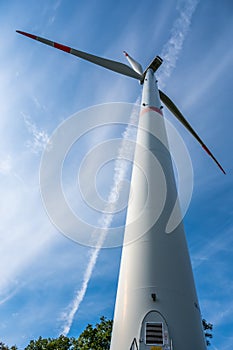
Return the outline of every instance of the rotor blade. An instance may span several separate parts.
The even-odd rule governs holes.
[[[203,148],[207,153],[215,162],[224,174],[226,174],[224,170],[220,164],[211,152],[204,143],[185,118],[168,96],[165,94],[160,90],[159,91],[160,97],[162,101],[167,107],[176,117],[186,128],[195,138],[201,145]]]
[[[135,72],[132,68],[122,63],[107,59],[100,57],[84,52],[80,51],[64,45],[42,38],[32,34],[17,30],[15,31],[20,34],[21,34],[30,38],[36,40],[45,44],[66,52],[93,63],[108,69],[127,76],[140,80],[142,79],[142,77],[139,73]]]
[[[141,75],[143,75],[143,70],[141,65],[135,60],[125,51],[123,51],[124,54],[126,58],[130,64],[134,71]]]

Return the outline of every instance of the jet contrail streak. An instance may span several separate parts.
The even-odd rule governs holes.
[[[183,2],[183,5],[178,8],[180,15],[173,24],[171,31],[171,35],[167,43],[163,47],[161,55],[164,61],[157,75],[160,83],[160,87],[164,86],[167,78],[169,78],[173,70],[176,66],[176,63],[183,46],[184,41],[189,29],[191,24],[191,20],[194,13],[199,2],[199,0],[189,0]]]
[[[183,7],[179,9],[180,15],[174,23],[171,32],[171,36],[167,43],[164,46],[162,50],[161,56],[164,60],[164,69],[161,74],[158,75],[160,81],[160,85],[165,85],[165,81],[171,74],[176,65],[176,62],[183,45],[184,40],[190,26],[192,17],[198,4],[199,0],[190,0],[185,2]],[[75,315],[85,295],[88,285],[90,279],[98,257],[101,245],[104,241],[106,235],[106,232],[100,235],[97,248],[93,249],[85,272],[81,288],[77,292],[66,313],[64,313],[63,318],[65,322],[62,333],[63,335],[67,335],[69,332]],[[122,161],[122,159],[118,159],[115,163],[114,176],[114,181],[113,186],[108,197],[109,205],[114,213],[114,204],[111,204],[117,197],[120,191],[120,184],[124,177],[128,168],[127,162]],[[131,136],[132,138],[132,133],[133,127],[129,125],[124,132],[121,146],[119,150],[119,158],[124,157],[124,153],[129,151],[128,148],[124,147],[124,141]],[[106,215],[104,214],[101,219],[103,227],[108,228],[112,224],[113,215]],[[131,118],[135,118],[135,113],[132,113]]]
[[[133,157],[134,147],[129,150],[129,144],[124,141],[128,139],[132,140],[136,138],[136,128],[130,124],[137,125],[138,114],[137,112],[139,108],[135,107],[132,112],[130,118],[130,123],[126,128],[122,136],[123,136],[120,147],[118,153],[117,159],[115,161],[114,172],[113,185],[107,199],[108,204],[106,208],[106,211],[114,213],[115,205],[114,203],[117,202],[117,199],[121,190],[121,185],[124,178],[127,172],[129,165],[128,161],[124,161],[125,154],[129,157],[129,154],[133,161]],[[63,312],[62,319],[66,322],[61,333],[66,336],[69,332],[75,315],[85,295],[88,285],[90,279],[98,257],[101,248],[104,242],[107,233],[106,229],[110,227],[113,219],[114,214],[103,214],[98,224],[105,229],[100,234],[97,243],[97,247],[92,250],[88,264],[86,270],[85,270],[81,288],[77,291],[72,301],[68,307],[66,312]],[[95,229],[94,236],[98,233],[99,229]],[[136,107],[139,103],[139,97],[135,104]]]
[[[70,304],[67,312],[63,314],[63,320],[65,320],[65,324],[61,333],[62,334],[66,336],[69,332],[73,321],[73,319],[79,307],[79,306],[83,299],[85,295],[88,285],[90,279],[95,265],[99,254],[100,249],[99,247],[94,249],[93,249],[86,269],[84,275],[82,284],[81,289],[77,291],[75,296],[71,303]]]

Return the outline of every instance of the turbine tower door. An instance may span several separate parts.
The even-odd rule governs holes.
[[[150,311],[145,317],[142,323],[140,335],[139,346],[139,350],[171,350],[171,342],[169,338],[168,328],[164,318],[163,318],[159,312],[155,311]]]

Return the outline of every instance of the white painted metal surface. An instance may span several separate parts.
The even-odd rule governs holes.
[[[150,68],[146,75],[143,88],[142,105],[135,155],[135,164],[143,164],[143,171],[152,187],[148,188],[137,165],[133,167],[132,181],[133,197],[128,209],[125,234],[125,246],[123,247],[115,311],[111,346],[110,350],[129,350],[134,338],[136,339],[139,349],[155,349],[156,345],[145,345],[144,327],[147,321],[154,322],[163,322],[169,340],[160,349],[170,349],[172,340],[174,350],[202,350],[206,349],[205,341],[202,328],[201,319],[190,260],[182,223],[170,234],[165,234],[165,228],[176,198],[176,188],[170,155],[162,143],[141,128],[157,131],[166,146],[167,140],[163,116],[160,111],[161,104],[153,72]],[[141,145],[151,151],[162,165],[163,171],[166,176],[167,195],[165,205],[160,217],[153,227],[142,235],[145,225],[139,219],[135,225],[130,225],[140,213],[142,209],[148,218],[148,222],[152,221],[151,217],[155,215],[156,208],[161,208],[162,190],[164,182],[160,166],[152,166],[150,152],[141,150]],[[154,301],[151,294],[154,294]]]

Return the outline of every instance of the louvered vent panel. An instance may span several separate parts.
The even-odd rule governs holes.
[[[163,330],[162,323],[146,323],[146,344],[150,345],[163,345]]]

